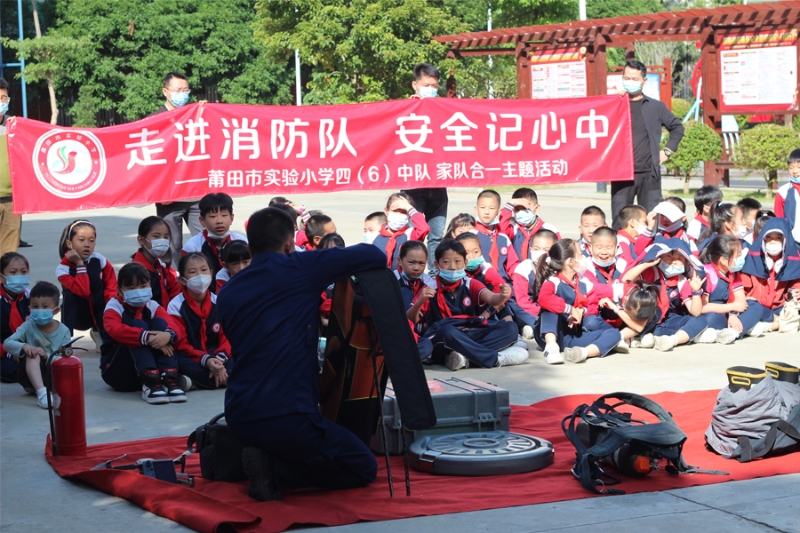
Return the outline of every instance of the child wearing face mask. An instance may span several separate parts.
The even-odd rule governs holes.
[[[173,348],[178,340],[176,332],[170,325],[170,318],[166,310],[152,299],[149,274],[146,268],[138,263],[128,263],[119,270],[117,295],[108,302],[103,317],[106,331],[100,364],[102,379],[115,390],[122,392],[142,391],[142,400],[150,404],[185,402],[187,397],[178,382],[177,358]]]
[[[619,281],[628,264],[623,258],[616,256],[617,246],[617,236],[611,228],[607,227],[600,227],[594,231],[590,241],[591,245],[591,263],[587,269],[582,275],[586,277],[594,284],[610,285]]]
[[[779,188],[775,197],[774,208],[775,215],[786,220],[790,228],[792,237],[795,243],[800,243],[800,148],[791,151],[787,159],[790,182],[784,185]]]
[[[29,314],[30,306],[30,292],[27,288],[30,284],[28,275],[29,271],[29,262],[23,255],[16,252],[7,252],[0,257],[0,345],[25,322]],[[0,378],[4,382],[17,382],[17,372],[19,357],[2,350],[0,361]]]
[[[546,229],[540,229],[530,241],[530,248],[527,259],[520,262],[513,274],[513,292],[515,301],[520,310],[515,309],[514,319],[521,328],[521,334],[524,339],[534,339],[534,331],[540,310],[539,303],[533,298],[533,289],[535,281],[536,268],[542,256],[546,255],[550,249],[558,240],[556,233]]]
[[[707,276],[705,287],[703,313],[709,326],[698,339],[699,343],[719,342],[725,344],[728,337],[738,339],[746,335],[757,337],[763,335],[763,326],[759,323],[763,312],[756,306],[750,307],[744,291],[740,273],[745,263],[745,252],[740,241],[732,236],[718,235],[701,251],[701,257]]]
[[[34,391],[37,397],[37,405],[45,410],[49,406],[43,376],[46,372],[46,361],[51,353],[70,341],[70,333],[68,328],[54,319],[53,315],[59,312],[59,292],[56,286],[48,282],[39,281],[30,291],[30,300],[31,310],[30,319],[24,322],[3,344],[4,350],[20,359],[17,377],[20,383],[26,391]]]
[[[96,345],[96,351],[100,352],[104,338],[104,327],[103,316],[106,305],[117,293],[117,279],[113,266],[105,257],[95,251],[96,237],[96,227],[87,220],[80,219],[72,222],[63,230],[59,243],[59,254],[61,261],[55,271],[63,292],[62,323],[69,328],[71,334],[76,330],[90,330],[90,334]]]
[[[695,257],[699,257],[699,251],[695,243],[689,237],[686,231],[686,226],[685,205],[681,199],[665,199],[656,206],[651,214],[647,216],[651,224],[650,231],[654,237],[662,242],[671,239],[678,239],[684,242],[688,245],[691,252]],[[678,205],[678,200],[680,200],[680,205]]]
[[[590,301],[587,295],[587,286],[580,277],[588,268],[592,260],[582,255],[578,241],[570,239],[562,239],[554,244],[546,255],[538,263],[533,290],[533,299],[537,301],[541,307],[538,321],[534,330],[534,336],[540,347],[544,347],[543,352],[547,364],[580,363],[591,357],[604,357],[620,343],[620,332],[601,320],[597,321],[596,329],[589,331],[584,324],[584,318],[589,312]],[[593,305],[595,314],[597,306]]]
[[[447,238],[439,244],[435,252],[436,266],[438,271],[436,295],[429,300],[429,308],[425,316],[429,328],[424,335],[432,341],[433,347],[445,353],[445,366],[454,371],[468,367],[470,362],[480,367],[487,368],[520,364],[528,358],[527,344],[518,339],[518,328],[513,322],[488,320],[491,310],[503,306],[511,295],[511,286],[501,285],[499,293],[493,293],[483,284],[468,277],[466,273],[467,253],[462,243]]]
[[[178,336],[175,348],[179,376],[179,385],[184,392],[194,388],[215,389],[225,386],[233,365],[230,345],[222,330],[217,316],[216,295],[207,290],[211,283],[211,270],[205,257],[198,253],[183,255],[178,266],[182,292],[170,301],[168,309],[172,326]]]
[[[141,264],[148,270],[150,277],[150,284],[153,294],[153,300],[166,308],[170,300],[180,292],[180,286],[177,281],[175,271],[164,263],[161,259],[169,250],[170,244],[169,228],[162,218],[155,216],[146,217],[139,225],[137,239],[139,248],[132,258],[133,262]]]
[[[424,215],[413,208],[413,201],[408,194],[401,192],[389,195],[384,212],[387,222],[381,226],[379,234],[371,243],[383,250],[387,257],[387,267],[393,270],[397,268],[400,249],[405,242],[411,240],[424,241],[429,231],[429,227]]]
[[[785,219],[772,218],[765,222],[746,258],[742,273],[742,280],[749,307],[757,307],[761,309],[761,320],[765,332],[779,330],[779,322],[777,318],[790,298],[800,303],[800,252],[791,235],[791,229]]]
[[[734,204],[726,203],[717,203],[712,206],[709,218],[709,227],[702,233],[697,245],[698,250],[702,251],[717,235],[725,235],[732,236],[743,241],[749,232],[749,228],[744,221],[741,208]]]
[[[705,274],[702,265],[694,255],[686,242],[676,237],[655,243],[626,271],[622,278],[623,282],[634,282],[640,279],[659,287],[659,295],[658,305],[661,318],[654,330],[653,347],[660,351],[670,351],[676,346],[696,340],[707,327],[707,320],[702,316],[704,279],[698,273]],[[650,347],[650,343],[643,342],[635,347]],[[733,342],[728,338],[722,338],[717,340]]]
[[[381,211],[376,211],[366,217],[364,223],[364,242],[372,245],[375,239],[380,233],[380,229],[387,221],[385,213]]]
[[[232,241],[223,249],[223,260],[224,268],[217,273],[216,280],[216,288],[215,293],[219,293],[224,284],[240,271],[248,266],[252,259],[249,249],[248,244],[242,241]]]
[[[511,199],[501,210],[499,223],[500,231],[509,237],[520,262],[528,259],[530,248],[530,241],[537,232],[542,229],[550,230],[560,238],[558,231],[554,225],[546,223],[538,214],[541,206],[538,202],[538,197],[533,189],[524,187],[516,190],[512,195]]]

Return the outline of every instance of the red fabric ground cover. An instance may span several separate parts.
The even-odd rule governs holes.
[[[334,492],[305,491],[287,493],[283,502],[258,502],[247,497],[247,484],[205,481],[199,478],[199,458],[194,454],[187,463],[187,472],[198,475],[195,488],[173,485],[143,476],[134,471],[89,470],[100,463],[126,453],[127,457],[115,464],[131,463],[140,458],[175,458],[185,449],[186,437],[172,437],[89,446],[87,458],[51,457],[48,440],[46,458],[61,477],[87,482],[107,493],[124,498],[150,511],[201,532],[242,531],[279,532],[296,525],[335,525],[472,511],[595,497],[580,486],[570,473],[575,451],[561,431],[560,421],[582,403],[591,403],[597,395],[571,395],[551,399],[529,406],[513,406],[510,422],[512,431],[536,436],[551,441],[556,449],[554,464],[543,470],[527,474],[470,478],[438,476],[411,471],[412,497],[405,497],[402,457],[392,457],[396,497],[389,498],[385,465],[381,457],[378,461],[380,468],[377,482],[366,488]],[[683,393],[668,392],[648,396],[673,414],[677,423],[689,437],[683,453],[688,463],[702,468],[730,471],[728,476],[697,474],[674,476],[661,469],[641,479],[624,478],[620,488],[630,493],[656,491],[800,472],[800,453],[742,464],[721,458],[705,449],[703,435],[709,423],[717,391],[695,391]]]

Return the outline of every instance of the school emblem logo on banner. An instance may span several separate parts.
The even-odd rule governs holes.
[[[36,143],[33,153],[33,166],[39,182],[53,195],[63,198],[79,198],[89,195],[101,185],[106,175],[106,161],[103,146],[94,134],[79,130],[53,130],[41,136]]]

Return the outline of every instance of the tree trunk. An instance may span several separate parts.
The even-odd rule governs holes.
[[[687,174],[684,178],[684,186],[683,191],[684,195],[688,195],[689,193],[689,186],[690,182],[691,174]]]
[[[765,194],[767,200],[772,200],[773,196],[773,189],[777,183],[778,179],[777,170],[771,170],[764,173],[767,181],[767,185],[766,189]]]
[[[54,125],[57,124],[57,120],[59,111],[57,105],[52,76],[48,73],[47,78],[48,91],[50,99],[51,109],[51,116],[50,123]],[[31,0],[32,4],[33,16],[36,34],[37,38],[41,38],[41,32],[37,6],[36,4],[36,0]]]

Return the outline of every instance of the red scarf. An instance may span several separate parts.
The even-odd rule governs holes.
[[[698,213],[695,217],[695,220],[699,221],[703,228],[708,228],[709,224],[707,220],[702,215]]]
[[[734,290],[733,292],[732,284],[736,279],[735,273],[728,272],[728,277],[722,273],[717,265],[712,263],[713,264],[707,265],[714,269],[714,270],[717,275],[718,279],[724,281],[728,283],[728,291],[729,291],[727,303],[733,303],[735,299]]]
[[[578,276],[576,275],[574,280],[570,280],[565,277],[562,273],[559,273],[557,277],[571,287],[572,287],[576,294],[575,300],[572,305],[574,307],[581,307],[585,308],[588,304],[588,300],[586,296],[581,293],[578,280]]]
[[[218,247],[211,239],[208,235],[208,230],[203,230],[203,236],[206,242],[208,243],[211,250],[216,257],[219,264],[220,268],[225,267],[220,256]],[[231,241],[229,234],[225,239],[223,246]]]
[[[453,292],[461,286],[464,280],[459,280],[459,282],[448,285],[444,284],[440,276],[437,275],[437,304],[442,318],[469,318],[465,315],[453,315],[452,311],[449,306],[445,297],[445,292]]]
[[[11,304],[9,319],[9,326],[13,334],[24,322],[19,310],[17,303],[25,296],[25,290],[24,290],[14,298],[11,297],[4,285],[0,285],[0,295]]]
[[[520,262],[529,258],[529,252],[530,242],[535,234],[544,224],[542,220],[537,216],[536,220],[532,228],[529,230],[518,224],[517,227],[524,237],[524,239],[520,249],[520,255],[521,253]]]
[[[387,257],[387,267],[392,269],[393,258],[396,247],[396,240],[398,236],[403,234],[408,229],[408,225],[403,226],[402,228],[395,232],[391,232],[388,228],[388,224],[384,223],[380,230],[380,235],[390,238],[386,246],[385,250]]]
[[[490,260],[493,267],[499,272],[499,252],[497,244],[497,232],[496,225],[491,229],[480,221],[476,221],[476,230],[491,237],[491,244],[489,252]]]
[[[170,299],[167,289],[167,282],[166,269],[160,262],[159,258],[155,258],[155,265],[151,263],[140,249],[136,253],[132,261],[143,265],[147,270],[156,274],[159,279],[159,285],[161,289],[161,300],[160,304],[165,308],[168,304]]]
[[[182,290],[185,301],[194,314],[200,318],[200,337],[199,341],[201,345],[201,350],[206,350],[207,335],[206,331],[207,325],[207,319],[212,310],[212,303],[209,290],[207,290],[202,304],[198,303],[185,287]]]
[[[613,277],[615,272],[616,264],[612,263],[608,268],[608,273],[604,268],[599,266],[595,264],[595,270],[601,274],[609,283],[609,284],[613,282]]]

